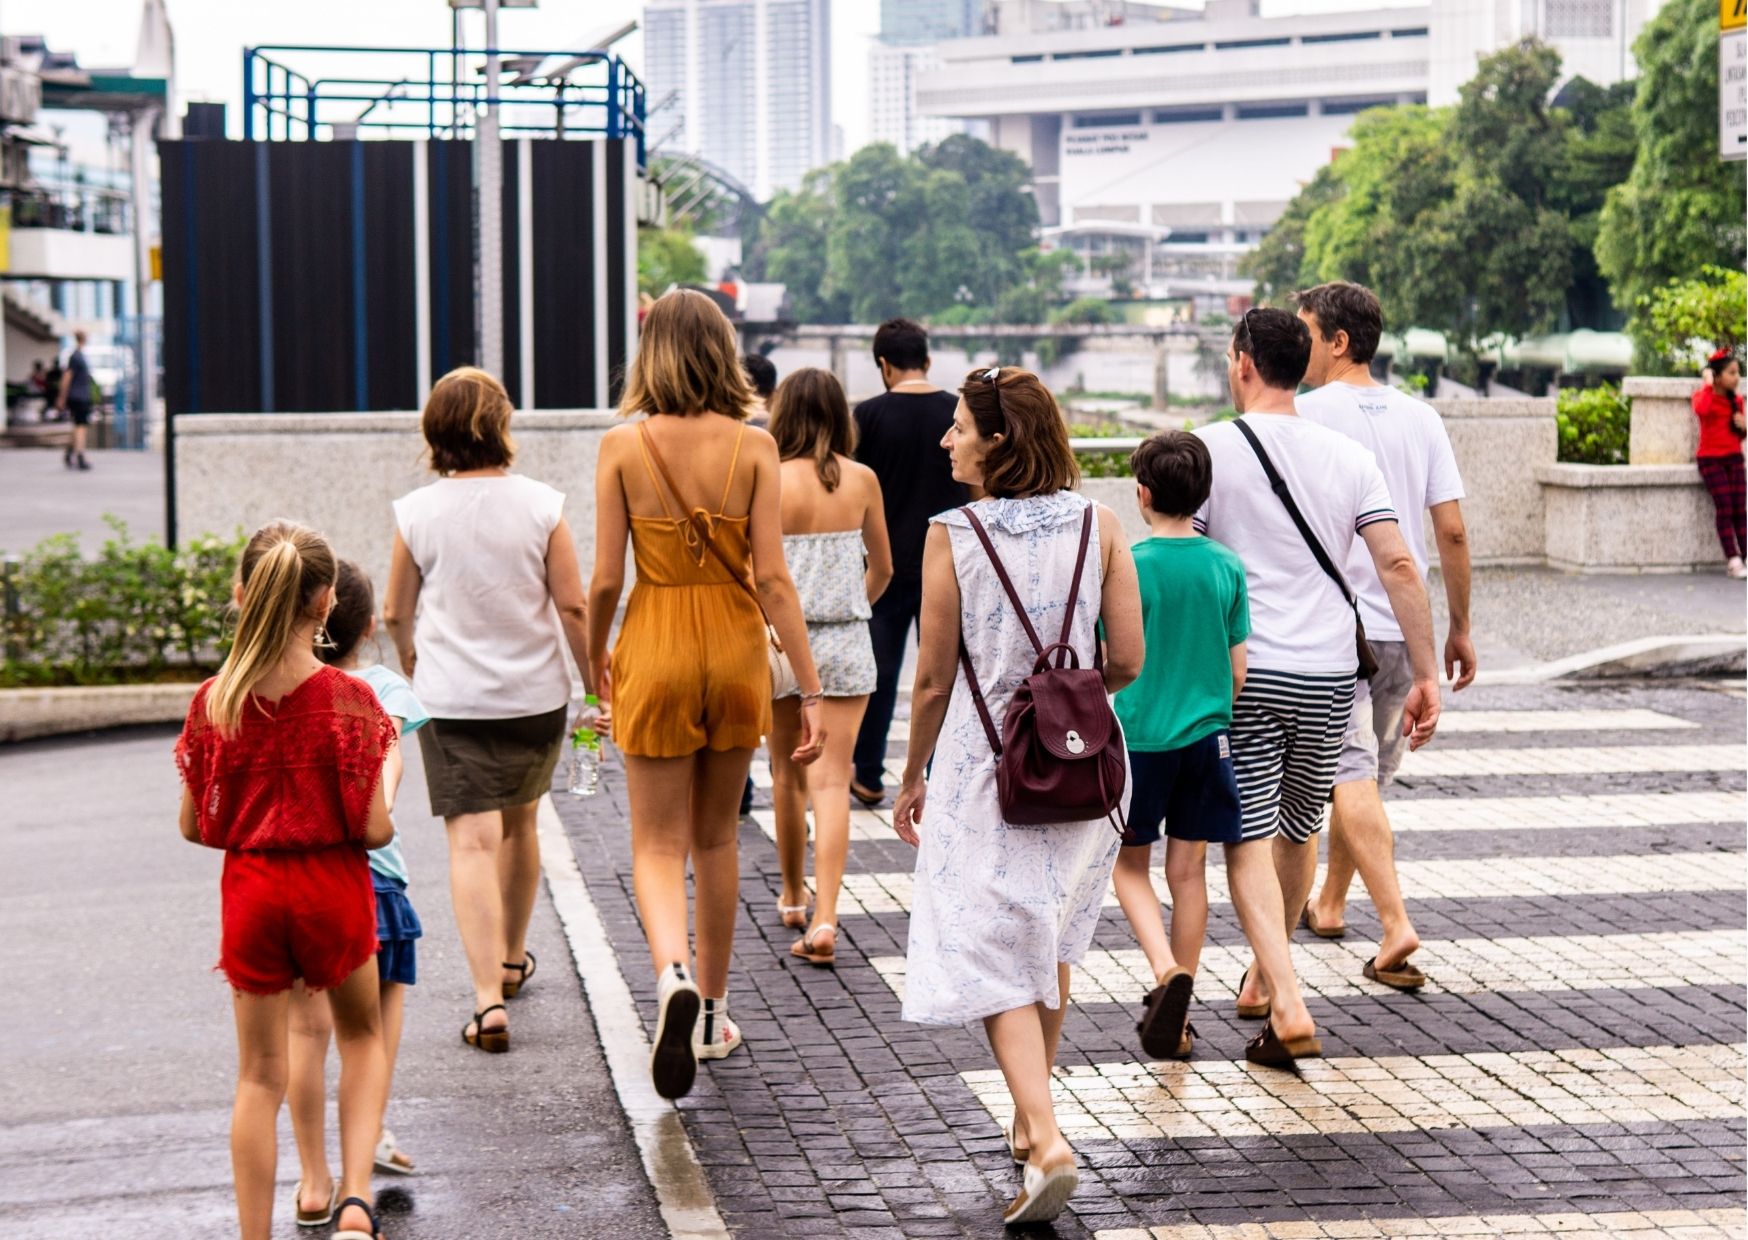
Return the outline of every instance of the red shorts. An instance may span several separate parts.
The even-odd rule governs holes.
[[[357,845],[341,845],[313,851],[227,851],[222,880],[222,935],[219,967],[235,990],[263,995],[285,991],[300,977],[311,990],[333,989],[374,956],[378,946],[376,904],[365,851]]]

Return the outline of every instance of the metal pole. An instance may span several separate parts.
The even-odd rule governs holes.
[[[500,76],[500,60],[498,52],[498,0],[484,0],[486,53],[486,109],[474,130],[477,155],[478,279],[479,358],[483,369],[500,378],[504,375],[503,334],[502,223],[502,157],[498,93]]]
[[[152,413],[156,402],[156,376],[147,324],[151,285],[150,239],[152,232],[146,217],[148,207],[153,131],[163,111],[154,106],[131,113],[130,152],[130,204],[133,230],[135,347],[139,366],[138,443],[127,446],[146,447]]]

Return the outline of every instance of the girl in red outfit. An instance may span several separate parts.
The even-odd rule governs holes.
[[[235,643],[218,674],[198,689],[175,753],[185,786],[179,819],[183,838],[223,850],[221,969],[231,983],[239,1049],[239,1082],[232,1120],[231,1151],[242,1238],[266,1240],[270,1233],[277,1154],[276,1119],[287,1088],[287,1016],[293,981],[329,993],[342,1067],[339,1090],[342,1172],[334,1240],[374,1240],[380,1234],[371,1203],[370,1174],[388,1087],[378,999],[375,899],[364,849],[386,845],[394,835],[380,780],[385,758],[397,739],[394,726],[367,685],[316,658],[337,577],[335,557],[318,533],[279,521],[256,532],[243,550],[235,596],[239,612]]]
[[[1740,365],[1730,350],[1721,350],[1711,356],[1702,375],[1703,385],[1692,395],[1692,407],[1701,424],[1695,461],[1715,505],[1717,531],[1731,578],[1748,577],[1743,558],[1748,549],[1748,498],[1745,494],[1743,400],[1737,391],[1740,380]]]

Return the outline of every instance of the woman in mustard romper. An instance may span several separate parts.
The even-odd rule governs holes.
[[[802,693],[799,764],[812,763],[822,751],[820,683],[809,652],[803,615],[783,558],[777,447],[769,434],[744,422],[753,399],[740,364],[733,327],[708,297],[680,289],[656,301],[647,314],[621,402],[621,416],[646,415],[603,436],[597,470],[596,560],[590,590],[590,659],[603,701],[610,705],[613,741],[625,757],[632,832],[634,892],[658,978],[658,1014],[650,1066],[658,1094],[674,1099],[691,1089],[698,1058],[721,1059],[741,1043],[740,1032],[727,1018],[726,985],[738,899],[738,807],[753,752],[771,730],[771,692],[766,615],[791,659]],[[624,546],[630,538],[637,573],[618,641],[608,653],[609,630],[623,589]],[[696,882],[697,975],[689,969],[685,872],[690,855]]]

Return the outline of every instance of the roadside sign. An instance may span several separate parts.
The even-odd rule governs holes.
[[[1737,7],[1737,27],[1721,32],[1719,44],[1719,152],[1723,160],[1748,160],[1748,30],[1741,25],[1741,6],[1745,0],[1723,0],[1726,7],[1733,2]]]
[[[1741,29],[1748,25],[1748,0],[1719,0],[1720,31],[1724,32],[1734,29]]]

